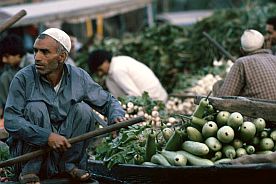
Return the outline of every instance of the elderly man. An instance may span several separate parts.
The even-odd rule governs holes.
[[[5,127],[11,136],[8,142],[13,156],[21,155],[43,147],[49,147],[53,149],[49,154],[32,159],[19,165],[17,168],[20,173],[19,180],[22,183],[39,183],[40,177],[44,177],[48,178],[64,172],[76,179],[82,181],[88,180],[91,176],[86,170],[87,155],[86,150],[89,142],[85,141],[72,145],[68,142],[68,138],[74,137],[95,129],[95,114],[91,112],[91,107],[107,117],[110,124],[119,122],[125,120],[124,116],[124,112],[119,103],[111,94],[106,91],[91,78],[88,73],[81,69],[65,63],[71,48],[71,44],[69,36],[62,30],[55,28],[49,28],[40,34],[35,41],[33,46],[35,58],[35,64],[27,66],[18,72],[12,81],[8,98],[6,104],[4,113]]]
[[[226,77],[222,86],[218,91],[216,96],[241,96],[257,98],[263,99],[276,100],[276,61],[276,56],[272,55],[270,50],[266,49],[262,49],[264,42],[264,36],[259,32],[255,30],[249,29],[251,30],[245,30],[241,38],[241,45],[242,49],[245,53],[245,56],[238,59],[234,63]]]

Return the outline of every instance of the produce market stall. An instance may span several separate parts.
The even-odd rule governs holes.
[[[103,155],[102,160],[98,160],[91,158],[89,161],[89,168],[95,179],[109,183],[217,183],[264,183],[272,181],[276,172],[276,165],[273,163],[254,163],[239,165],[233,165],[228,163],[233,159],[252,154],[269,154],[275,151],[276,131],[266,127],[265,121],[259,117],[262,117],[267,120],[274,121],[275,119],[272,112],[276,105],[273,101],[248,98],[232,97],[219,98],[208,96],[208,102],[205,96],[195,96],[195,103],[199,105],[190,116],[178,114],[185,119],[183,125],[167,126],[161,123],[161,127],[155,127],[148,125],[148,129],[133,128],[124,130],[117,140],[106,139],[98,151],[99,155]],[[146,159],[149,153],[149,135],[155,135],[156,145],[152,154],[151,159]],[[170,138],[166,139],[163,130],[169,127],[174,131]],[[187,163],[183,162],[180,164],[179,160],[181,155],[187,156]],[[182,138],[175,139],[181,130],[187,130],[181,133]],[[207,110],[209,105],[212,105],[216,110]],[[137,135],[136,139],[128,139],[130,135]],[[145,155],[141,161],[137,155]],[[142,138],[144,134],[147,140],[143,143]],[[216,139],[216,141],[206,141],[210,138]],[[251,123],[245,118],[253,118]],[[155,155],[159,155],[159,159],[156,159]],[[161,160],[161,156],[168,161]],[[114,149],[110,152],[110,146]],[[137,149],[138,145],[142,146]],[[220,153],[220,157],[216,155]]]
[[[0,8],[0,11],[9,15],[13,15],[19,11],[23,9],[27,11],[27,15],[21,21],[16,23],[15,26],[20,26],[39,23],[42,22],[60,20],[64,20],[80,18],[87,17],[94,19],[99,15],[103,16],[105,18],[131,11],[141,8],[145,7],[150,6],[152,0],[107,0],[103,1],[99,0],[77,0],[79,1],[71,0],[64,1],[56,1],[27,4],[16,5],[3,7]],[[151,16],[149,13],[149,18]]]
[[[73,21],[78,22],[85,21],[88,19],[96,19],[98,23],[97,24],[97,30],[103,30],[103,26],[102,22],[104,18],[106,18],[136,10],[142,8],[147,7],[147,16],[148,24],[151,25],[153,24],[153,18],[152,11],[151,0],[104,0],[106,1],[98,0],[77,0],[79,1],[71,0],[67,0],[65,1],[57,1],[43,2],[28,4],[23,4],[10,6],[0,7],[0,15],[1,19],[0,23],[10,16],[23,9],[26,10],[27,14],[22,20],[14,25],[15,27],[19,26],[23,26],[36,24],[54,21]]]

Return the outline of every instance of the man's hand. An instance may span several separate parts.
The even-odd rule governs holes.
[[[71,145],[65,137],[55,133],[51,133],[48,139],[48,145],[55,150],[61,151],[65,151],[71,147]]]
[[[130,118],[122,117],[118,117],[114,119],[113,122],[114,124],[117,123],[128,120]],[[113,138],[117,137],[118,133],[117,131],[112,131],[114,132],[111,132]]]
[[[115,118],[113,122],[116,123],[117,123],[128,120],[130,118],[122,117],[117,117],[119,118]]]

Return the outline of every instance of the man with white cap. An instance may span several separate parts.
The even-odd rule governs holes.
[[[27,66],[16,74],[11,84],[9,93],[4,112],[5,127],[11,136],[8,141],[13,156],[18,156],[48,146],[53,149],[49,154],[35,158],[21,164],[18,164],[16,168],[20,183],[40,183],[40,177],[49,178],[64,172],[76,179],[82,181],[90,179],[90,175],[86,170],[87,153],[85,151],[88,145],[88,140],[78,143],[72,145],[68,142],[68,138],[74,137],[95,129],[96,118],[94,113],[91,112],[91,107],[107,117],[110,124],[119,122],[125,120],[124,116],[124,112],[119,103],[111,94],[104,90],[101,86],[94,82],[88,73],[80,68],[65,63],[65,62],[71,47],[70,37],[63,31],[56,28],[49,28],[38,36],[33,46],[34,50],[35,64]]]
[[[259,32],[250,28],[249,30],[245,30],[241,38],[241,49],[245,52],[245,56],[239,58],[232,66],[229,72],[226,77],[222,86],[219,90],[217,96],[240,96],[257,98],[262,99],[276,100],[276,61],[276,56],[272,55],[271,50],[267,49],[263,49],[264,41],[264,36]]]

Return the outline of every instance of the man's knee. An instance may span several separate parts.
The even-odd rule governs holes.
[[[91,107],[85,103],[78,103],[76,104],[75,104],[73,108],[74,110],[74,112],[76,116],[84,118],[84,119],[91,118]]]
[[[46,104],[42,102],[31,102],[26,105],[25,112],[24,111],[25,116],[30,117],[42,117],[46,112],[48,115],[48,110]]]

